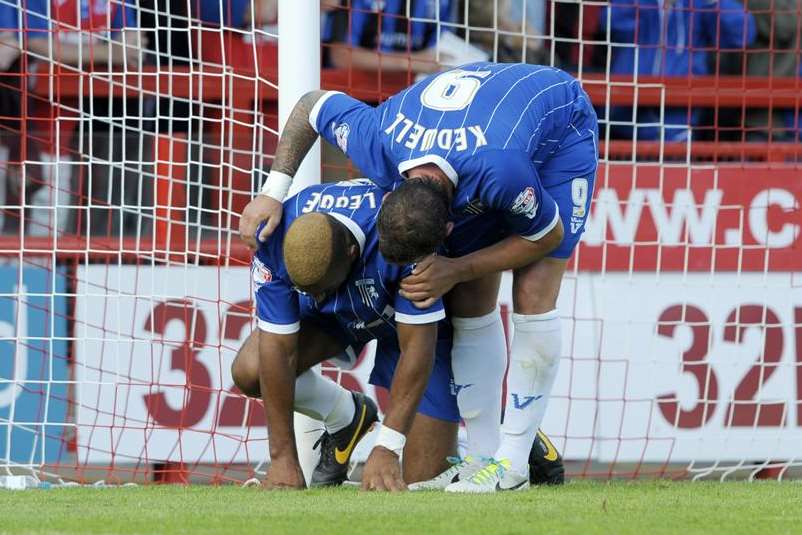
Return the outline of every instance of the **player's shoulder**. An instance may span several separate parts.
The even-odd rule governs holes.
[[[511,196],[516,195],[522,188],[530,185],[535,181],[539,180],[537,172],[529,156],[525,151],[513,148],[504,149],[488,147],[480,150],[468,158],[463,158],[457,168],[459,175],[458,196],[478,197],[494,206],[499,202],[503,202]]]

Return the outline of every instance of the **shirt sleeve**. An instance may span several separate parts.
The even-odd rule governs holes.
[[[549,233],[558,223],[560,218],[557,204],[543,187],[538,173],[534,165],[525,154],[511,154],[507,151],[499,151],[490,157],[484,166],[486,174],[482,190],[482,200],[492,208],[504,214],[508,227],[511,232],[531,241],[537,241]]]
[[[263,331],[278,334],[292,334],[300,331],[300,315],[299,298],[297,294],[285,280],[277,276],[275,271],[256,255],[252,261],[251,271],[255,290],[255,297],[258,327]]]
[[[410,301],[396,293],[394,304],[395,312],[395,319],[398,323],[411,324],[416,325],[434,323],[444,319],[446,315],[442,299],[438,299],[432,306],[424,309],[419,309]],[[411,273],[414,266],[410,265],[405,267],[402,272],[401,278],[408,276]]]
[[[316,132],[332,145],[339,148],[359,169],[363,176],[371,177],[382,189],[390,189],[392,185],[392,177],[385,177],[382,164],[382,149],[380,143],[380,122],[375,108],[340,92],[330,91],[321,96],[309,114],[309,122]]]

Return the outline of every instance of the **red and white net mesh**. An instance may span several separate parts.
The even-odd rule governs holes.
[[[520,0],[337,2],[324,2],[322,85],[377,103],[426,73],[463,60],[530,61],[560,66],[581,78],[601,117],[601,164],[588,228],[563,285],[559,303],[565,334],[562,365],[543,428],[567,458],[569,476],[748,476],[798,473],[802,435],[802,310],[800,230],[800,15],[798,2],[756,2],[750,15],[738,1],[611,2],[576,2]],[[252,330],[248,254],[236,238],[237,216],[270,167],[277,138],[277,34],[275,1],[215,0],[113,2],[0,0],[18,18],[2,35],[3,72],[0,76],[0,226],[0,473],[27,470],[82,481],[241,481],[259,473],[267,452],[262,407],[237,393],[228,370],[240,343]],[[368,357],[350,372],[323,368],[347,386],[386,398],[367,384]],[[324,146],[324,181],[359,173],[334,148]],[[509,279],[505,279],[502,306],[509,312]],[[298,69],[317,69],[298,57]]]

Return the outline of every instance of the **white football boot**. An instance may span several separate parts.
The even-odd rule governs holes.
[[[473,475],[450,484],[445,488],[445,492],[468,493],[490,493],[501,491],[525,490],[529,488],[529,481],[528,474],[511,471],[510,461],[506,459],[497,460],[493,459],[484,459],[483,464]]]
[[[443,490],[449,485],[459,480],[469,478],[484,466],[480,459],[468,455],[464,458],[456,457],[449,457],[448,461],[453,465],[437,476],[429,480],[413,483],[407,486],[410,491],[431,490]]]

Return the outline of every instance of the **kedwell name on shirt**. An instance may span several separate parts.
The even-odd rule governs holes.
[[[450,150],[463,151],[487,145],[487,141],[483,129],[478,125],[455,128],[427,128],[407,118],[404,114],[399,112],[393,122],[384,130],[385,134],[394,136],[394,141],[410,149],[424,151],[430,150],[436,146],[443,150]]]

